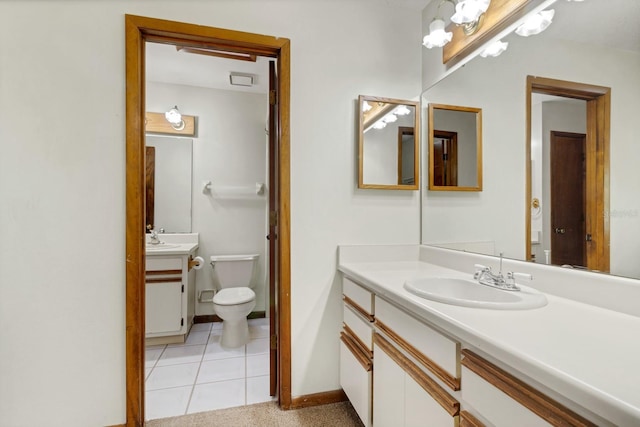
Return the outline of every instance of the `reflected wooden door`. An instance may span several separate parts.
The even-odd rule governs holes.
[[[434,130],[434,137],[433,141],[434,147],[434,185],[439,186],[457,186],[458,159],[457,152],[457,133],[448,131]]]
[[[551,263],[559,265],[586,266],[586,229],[585,225],[586,211],[585,207],[586,195],[586,136],[582,134],[555,131],[551,131],[550,158],[551,204]]]
[[[275,397],[277,389],[278,369],[278,338],[277,334],[278,326],[276,299],[278,268],[279,245],[278,240],[278,206],[279,202],[278,185],[278,159],[279,141],[277,91],[277,75],[274,61],[269,61],[269,122],[268,126],[269,154],[269,230],[267,238],[269,242],[269,311],[270,333],[270,395]]]
[[[155,226],[154,223],[154,208],[155,176],[155,147],[147,146],[145,150],[145,220],[146,228],[145,232],[148,230],[153,230]]]

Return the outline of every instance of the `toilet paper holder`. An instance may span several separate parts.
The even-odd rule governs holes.
[[[213,303],[213,299],[215,295],[216,291],[215,289],[203,289],[198,292],[198,302],[205,303]],[[207,296],[206,298],[204,297]]]

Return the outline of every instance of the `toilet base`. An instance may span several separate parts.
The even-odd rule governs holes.
[[[229,349],[240,347],[248,343],[250,339],[247,318],[236,319],[238,320],[223,320],[223,329],[220,343],[221,347]]]

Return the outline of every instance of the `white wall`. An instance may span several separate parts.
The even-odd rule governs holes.
[[[511,36],[508,51],[496,58],[476,58],[426,92],[423,97],[423,108],[427,101],[483,108],[483,191],[479,193],[455,194],[425,192],[423,215],[423,242],[480,241],[492,240],[496,242],[496,251],[517,259],[523,259],[525,254],[525,210],[529,205],[525,199],[525,92],[526,76],[531,75],[612,87],[611,114],[610,199],[611,216],[611,271],[616,274],[640,278],[640,265],[634,261],[640,251],[640,206],[634,187],[640,180],[640,170],[635,164],[640,155],[640,145],[636,143],[635,117],[640,109],[640,88],[637,77],[640,73],[640,55],[626,51],[589,46],[573,42],[537,43],[533,37],[527,38]],[[543,33],[535,37],[545,38]]]
[[[147,109],[154,112],[163,111],[177,103],[182,113],[197,116],[197,132],[193,145],[192,232],[200,233],[198,255],[205,259],[207,265],[196,273],[196,291],[213,288],[213,272],[208,263],[210,255],[259,253],[257,279],[254,289],[256,293],[256,311],[264,310],[267,291],[265,284],[268,261],[266,249],[268,189],[261,195],[244,194],[245,188],[255,188],[255,183],[267,183],[267,142],[265,131],[268,99],[266,94],[232,91],[152,82],[147,84]],[[212,303],[196,303],[196,315],[214,314]],[[204,181],[212,181],[212,190],[204,195],[202,188]]]
[[[0,244],[0,426],[100,426],[125,422],[125,70],[124,13],[134,14],[291,38],[291,111],[292,387],[293,396],[338,389],[338,332],[341,324],[340,285],[336,271],[337,244],[370,243],[419,243],[419,199],[416,192],[356,190],[356,98],[362,93],[410,100],[420,93],[420,12],[390,7],[385,1],[195,1],[124,1],[1,1],[0,6]]]

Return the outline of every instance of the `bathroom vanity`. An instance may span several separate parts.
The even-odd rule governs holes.
[[[498,270],[498,258],[425,246],[341,246],[339,250],[339,269],[342,274],[344,320],[340,338],[340,383],[365,425],[378,427],[423,425],[438,426],[625,426],[640,425],[640,376],[636,367],[640,354],[640,345],[633,337],[640,329],[640,287],[634,280],[505,259],[503,270],[532,274],[534,279],[523,284],[523,290],[546,297],[546,305],[537,308],[507,307],[477,308],[420,297],[406,290],[404,282],[418,278],[473,280],[474,264],[482,264]]]
[[[146,345],[152,345],[184,342],[192,324],[195,313],[195,253],[198,247],[198,234],[183,234],[159,235],[162,243],[154,245],[147,242],[146,249],[145,293],[146,302],[145,319]]]

